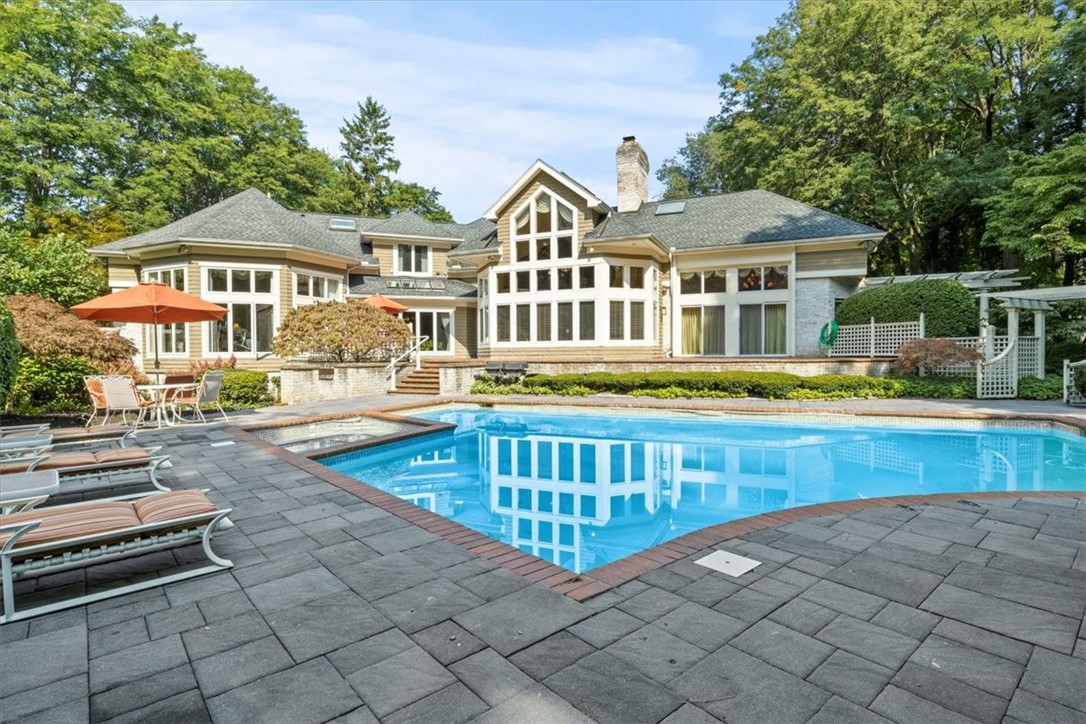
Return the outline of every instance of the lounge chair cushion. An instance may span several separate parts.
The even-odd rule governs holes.
[[[112,448],[103,450],[94,453],[95,461],[101,464],[127,462],[143,462],[149,459],[150,456],[147,450],[142,448]]]
[[[162,522],[210,512],[218,510],[217,506],[212,503],[201,490],[188,489],[161,493],[138,500],[134,504],[135,511],[142,523],[147,524]]]
[[[45,508],[3,516],[4,526],[40,519],[41,524],[21,537],[16,544],[16,548],[108,532],[137,526],[141,524],[132,504],[127,502],[91,502],[76,507],[55,509]],[[11,534],[2,534],[0,538],[0,545],[6,542]]]
[[[52,453],[34,469],[37,470],[44,470],[68,468],[73,467],[92,466],[98,463],[93,452],[64,452],[62,453]]]

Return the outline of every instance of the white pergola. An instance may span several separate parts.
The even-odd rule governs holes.
[[[982,292],[980,296],[981,304],[980,310],[982,334],[988,323],[988,313],[989,297],[1001,302],[1001,306],[1006,309],[1008,318],[1008,337],[1011,342],[1018,340],[1020,313],[1032,311],[1034,316],[1034,334],[1038,339],[1039,350],[1036,374],[1038,378],[1044,378],[1045,338],[1045,315],[1051,308],[1051,302],[1070,301],[1086,301],[1086,285],[1079,286],[991,291]],[[986,358],[991,356],[986,353]]]

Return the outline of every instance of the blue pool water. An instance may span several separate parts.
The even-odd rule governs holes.
[[[735,419],[604,414],[562,414],[475,409],[435,411],[417,416],[454,423],[455,431],[323,459],[321,463],[508,544],[579,573],[711,525],[774,510],[829,501],[898,495],[952,492],[1059,490],[1086,489],[1086,438],[1056,431],[1000,427],[952,430]]]

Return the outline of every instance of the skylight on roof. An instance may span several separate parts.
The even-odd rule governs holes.
[[[329,229],[335,231],[357,231],[357,225],[355,220],[342,218],[331,218],[329,221]]]
[[[671,201],[669,202],[660,203],[656,208],[655,215],[665,215],[678,214],[683,212],[685,207],[685,201]]]

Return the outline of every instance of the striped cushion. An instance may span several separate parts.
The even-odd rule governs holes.
[[[68,508],[44,508],[3,516],[4,526],[26,521],[41,520],[40,525],[20,538],[15,548],[63,540],[139,526],[141,522],[130,502],[101,502],[84,504]],[[6,542],[11,534],[2,534],[0,538],[0,545]]]
[[[192,489],[158,493],[139,500],[134,503],[135,512],[143,524],[148,524],[162,522],[210,512],[217,511],[218,507],[211,502],[202,491]]]
[[[50,454],[48,458],[40,463],[34,470],[45,470],[84,466],[92,466],[97,464],[94,454],[89,452],[67,452]]]
[[[26,472],[30,465],[30,461],[20,460],[22,461],[0,461],[0,475],[6,475]]]
[[[94,453],[95,460],[99,463],[138,462],[143,462],[149,459],[149,454],[146,449],[140,448],[111,448]]]

